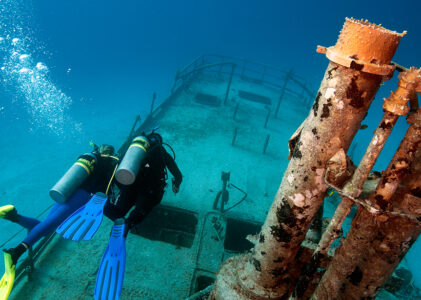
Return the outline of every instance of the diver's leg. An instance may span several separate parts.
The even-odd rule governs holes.
[[[136,199],[136,206],[134,210],[130,214],[126,221],[126,227],[128,231],[135,226],[143,221],[152,210],[156,206],[160,203],[163,197],[164,191],[163,187],[159,186],[154,188],[145,188],[138,193]]]
[[[59,225],[65,221],[68,217],[78,209],[87,203],[91,197],[89,193],[79,188],[65,203],[56,203],[51,210],[46,219],[33,228],[23,242],[27,245],[30,246],[34,245],[38,240],[47,235],[55,231]]]
[[[124,218],[129,211],[136,203],[135,198],[137,193],[135,188],[130,186],[131,187],[121,187],[120,192],[114,202],[109,199],[105,204],[103,212],[106,217],[113,221],[120,218]]]
[[[18,224],[23,227],[29,230],[33,228],[35,226],[40,223],[40,221],[36,219],[30,217],[22,216],[24,215],[19,215],[16,209],[13,205],[8,205],[0,207],[0,218],[2,218]]]
[[[14,265],[19,258],[28,248],[32,246],[43,237],[55,231],[58,226],[68,217],[74,212],[89,201],[90,197],[89,193],[79,188],[65,203],[56,203],[53,207],[45,220],[39,223],[34,227],[32,229],[24,240],[17,247],[5,250],[4,251],[10,254],[12,258]]]
[[[12,205],[10,205],[13,209],[4,214],[3,218],[11,221],[12,222],[16,223],[25,228],[29,230],[31,230],[41,222],[40,220],[30,217],[25,216],[18,214],[16,208]],[[51,215],[55,213],[55,211],[59,208],[61,204],[56,203],[51,209],[47,218]]]
[[[20,216],[16,221],[22,222],[22,226],[27,226],[31,229],[24,241],[14,248],[4,249],[5,268],[5,272],[1,281],[2,294],[8,296],[13,286],[15,275],[15,271],[17,262],[24,252],[42,237],[52,232],[70,215],[79,208],[88,202],[90,198],[90,194],[83,190],[78,189],[69,199],[66,203],[54,205],[47,217],[43,222],[30,218]]]

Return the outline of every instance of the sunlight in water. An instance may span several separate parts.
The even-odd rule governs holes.
[[[34,127],[47,128],[55,133],[59,135],[63,133],[65,124],[70,121],[69,117],[66,113],[72,101],[70,97],[60,90],[52,81],[49,75],[48,67],[43,62],[38,62],[32,57],[30,33],[23,29],[22,22],[18,17],[22,15],[22,2],[10,1],[0,1],[0,10],[2,16],[14,16],[17,18],[5,18],[0,21],[0,52],[3,59],[1,62],[0,73],[3,84],[16,96],[13,105],[19,105],[24,104],[21,107],[27,109]]]

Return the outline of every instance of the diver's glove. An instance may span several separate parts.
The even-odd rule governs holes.
[[[177,194],[179,191],[179,184],[178,186],[175,182],[175,179],[173,177],[172,182],[172,192],[173,190],[174,194]]]

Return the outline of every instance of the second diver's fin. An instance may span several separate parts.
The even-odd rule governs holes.
[[[88,203],[80,208],[69,217],[57,228],[56,232],[61,235],[66,239],[70,239],[74,241],[86,240],[90,240],[97,231],[102,221],[103,217],[103,209],[105,204],[107,200],[107,196],[103,193],[96,193],[90,200]]]
[[[12,258],[11,254],[7,252],[4,252],[4,256],[5,272],[0,282],[0,300],[7,300],[13,287],[15,276],[15,265]]]
[[[122,289],[124,277],[126,256],[125,239],[124,235],[125,229],[124,219],[117,219],[112,229],[109,243],[105,251],[98,271],[95,288],[95,292],[94,294],[95,300],[108,300],[110,299],[115,300],[119,299]]]
[[[13,205],[7,205],[0,207],[0,218],[1,218],[15,222],[16,222],[18,217],[17,212],[17,211]]]

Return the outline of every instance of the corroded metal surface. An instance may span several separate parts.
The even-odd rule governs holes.
[[[241,287],[263,297],[281,298],[290,293],[294,283],[291,279],[288,270],[293,262],[297,251],[313,218],[322,202],[327,188],[323,181],[326,162],[340,149],[348,148],[364,117],[381,81],[381,77],[353,70],[331,63],[328,68],[312,109],[304,124],[298,140],[294,148],[291,160],[275,198],[259,237],[259,242],[255,247],[252,255],[242,268],[245,276],[240,276]]]
[[[421,227],[420,222],[415,222],[403,216],[393,216],[388,218],[387,222],[377,219],[378,227],[366,252],[365,258],[356,266],[344,285],[344,289],[342,295],[342,299],[361,299],[367,297],[373,297],[377,294],[381,287],[402,259],[421,232]],[[421,200],[419,190],[421,183],[421,149],[418,149],[417,157],[411,167],[411,174],[402,181],[403,185],[399,187],[391,200],[393,204],[394,208],[416,216],[421,217],[421,212],[420,208]],[[412,185],[416,182],[416,186]]]
[[[411,175],[410,165],[414,161],[416,152],[419,150],[421,142],[421,123],[416,116],[421,116],[421,111],[420,109],[412,119],[414,120],[408,130],[398,149],[384,173],[374,193],[371,194],[368,200],[373,206],[373,210],[360,206],[352,223],[352,227],[341,247],[337,249],[335,256],[320,282],[318,287],[312,297],[312,299],[349,299],[360,299],[353,296],[353,292],[345,295],[342,295],[344,285],[348,282],[348,284],[357,285],[361,282],[359,263],[364,265],[363,259],[378,231],[384,222],[388,223],[390,219],[402,225],[406,222],[400,219],[404,217],[390,217],[387,213],[374,215],[375,209],[383,211],[391,211],[391,199],[402,180],[404,176]],[[407,223],[412,224],[410,219],[406,219]],[[391,274],[394,268],[388,269]],[[416,160],[414,164],[420,164]],[[386,227],[390,227],[389,223]]]
[[[229,294],[234,290],[238,292],[234,299],[255,299],[287,299],[292,291],[297,279],[293,271],[296,265],[295,257],[309,227],[324,198],[327,188],[324,179],[327,161],[341,149],[347,150],[376,93],[384,74],[378,75],[362,72],[362,68],[342,65],[331,61],[328,67],[310,113],[290,143],[290,147],[292,151],[291,160],[259,236],[259,241],[253,249],[251,256],[239,258],[234,267],[239,269],[237,278],[220,273],[217,283],[213,297],[217,299],[227,299],[222,295]],[[400,39],[402,35],[364,21],[347,20],[336,46],[344,51],[349,45],[353,58],[381,65],[389,65]],[[363,43],[355,43],[354,38],[359,37],[359,33],[365,33]],[[381,48],[388,44],[387,49],[382,52]],[[218,286],[219,282],[230,283]]]
[[[325,53],[329,60],[341,65],[368,73],[385,76],[385,79],[389,79],[393,74],[395,66],[390,64],[392,58],[396,50],[400,40],[407,32],[399,33],[388,30],[380,25],[373,24],[362,20],[356,20],[352,18],[346,18],[343,28],[335,46],[327,48],[318,46],[317,52]]]

